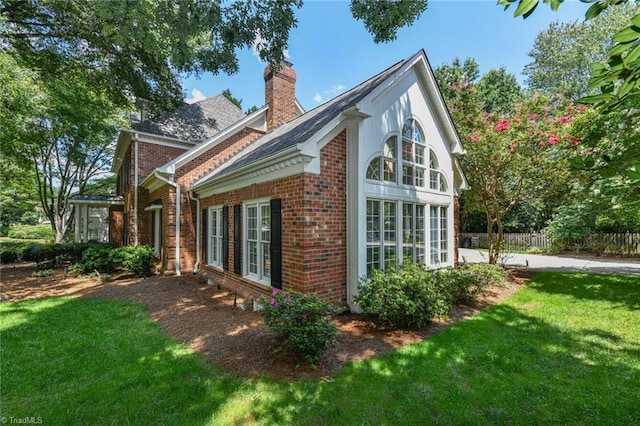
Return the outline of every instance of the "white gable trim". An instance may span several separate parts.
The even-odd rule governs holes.
[[[156,169],[162,173],[174,174],[176,170],[196,158],[200,155],[244,129],[248,127],[257,129],[264,130],[266,125],[266,121],[264,117],[268,108],[265,106],[228,127],[215,135],[210,139],[197,145],[188,151],[177,157],[174,160]]]
[[[149,143],[163,146],[179,148],[187,150],[194,146],[196,143],[173,137],[159,135],[143,132],[128,128],[122,128],[120,133],[116,147],[116,151],[114,157],[114,161],[110,172],[117,173],[120,168],[125,155],[131,143],[132,135],[137,135],[139,142]]]

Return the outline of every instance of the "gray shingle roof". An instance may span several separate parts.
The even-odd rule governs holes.
[[[412,60],[416,55],[420,55],[423,51],[420,51],[409,58],[399,62],[382,72],[348,91],[304,114],[264,136],[255,142],[261,146],[231,160],[234,162],[222,167],[218,173],[213,174],[217,177],[223,176],[243,167],[282,151],[292,146],[307,140],[320,130],[343,111],[357,104],[392,75],[408,61]]]
[[[198,143],[208,139],[225,128],[246,116],[241,110],[222,95],[217,95],[192,104],[185,104],[177,110],[165,114],[154,120],[148,120],[132,125],[133,130],[180,139]]]

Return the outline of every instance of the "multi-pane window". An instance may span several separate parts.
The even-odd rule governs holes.
[[[270,243],[271,237],[271,228],[270,205],[268,201],[263,203],[254,203],[245,205],[246,218],[245,222],[246,226],[245,263],[245,271],[247,276],[258,281],[268,282],[271,275]]]
[[[431,265],[436,265],[440,263],[446,263],[448,260],[448,208],[443,206],[431,206],[430,211],[430,251],[431,249],[430,260]]]
[[[396,267],[406,259],[424,264],[425,242],[425,205],[369,199],[367,201],[366,229],[367,241],[367,256],[366,265],[368,274],[374,269],[387,269]],[[403,214],[399,219],[398,214]],[[401,208],[401,213],[397,210]]]
[[[208,225],[209,235],[208,256],[207,263],[213,266],[222,267],[222,245],[223,233],[222,222],[223,224],[222,215],[222,208],[210,208],[208,218],[209,222]]]
[[[425,187],[425,174],[426,164],[424,138],[423,134],[418,124],[415,119],[408,119],[403,126],[402,137],[402,184],[420,187]]]
[[[437,157],[434,151],[430,149],[429,174],[429,189],[445,192],[447,191],[447,186],[446,181],[442,172],[440,171],[438,162]]]
[[[402,225],[403,238],[402,242],[403,252],[403,262],[407,260],[411,260],[416,263],[424,264],[425,248],[425,206],[420,204],[402,203],[403,212]]]
[[[383,155],[375,158],[371,161],[367,169],[366,178],[372,180],[397,183],[397,138],[392,135],[385,143],[383,149]]]

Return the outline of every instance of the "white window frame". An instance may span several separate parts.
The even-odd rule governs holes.
[[[262,284],[271,286],[271,281],[270,266],[268,269],[266,264],[270,265],[271,224],[271,208],[270,199],[260,199],[243,203],[243,218],[242,222],[243,232],[243,267],[244,277]],[[255,238],[250,233],[250,222],[249,211],[255,208],[257,214],[256,219]],[[265,206],[269,212],[268,229],[263,228],[264,210]],[[255,270],[252,270],[251,257],[252,244],[255,244],[256,253],[255,254]],[[268,238],[265,238],[265,233],[268,233]]]
[[[449,211],[449,206],[431,205],[429,209],[429,261],[431,266],[437,266],[449,263],[449,219],[448,215]]]
[[[369,273],[374,268],[382,270],[392,267],[399,267],[405,259],[405,249],[410,243],[412,251],[411,261],[418,261],[425,266],[427,246],[425,215],[428,208],[427,204],[395,200],[372,198],[365,198],[367,235],[365,251],[366,272]],[[404,205],[410,205],[412,213],[410,227],[411,241],[405,242]],[[369,203],[377,203],[377,216],[369,216]],[[421,206],[423,214],[422,218],[423,222],[417,227],[418,216],[416,214],[417,206]],[[388,209],[393,204],[393,219],[389,222],[386,217]],[[377,248],[377,257],[373,255]],[[416,255],[420,252],[420,248],[422,255]],[[387,237],[393,235],[393,239]],[[422,235],[417,235],[418,231]],[[375,263],[371,263],[372,258]],[[373,239],[374,235],[378,237]],[[395,264],[392,263],[395,258]]]
[[[223,263],[222,259],[223,255],[222,249],[223,241],[223,206],[214,206],[207,209],[207,264],[214,267],[221,268],[223,267]]]

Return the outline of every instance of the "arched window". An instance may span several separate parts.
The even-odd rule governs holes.
[[[436,154],[433,150],[429,150],[429,165],[430,173],[429,172],[430,180],[429,189],[445,192],[447,191],[447,184],[443,174],[440,170],[439,165]]]
[[[369,164],[366,175],[366,179],[388,182],[397,182],[397,140],[396,136],[391,136],[385,143],[383,150],[383,156],[375,157]]]
[[[426,164],[424,138],[423,133],[415,119],[409,119],[405,121],[402,132],[402,184],[420,187],[425,187],[425,176]]]

